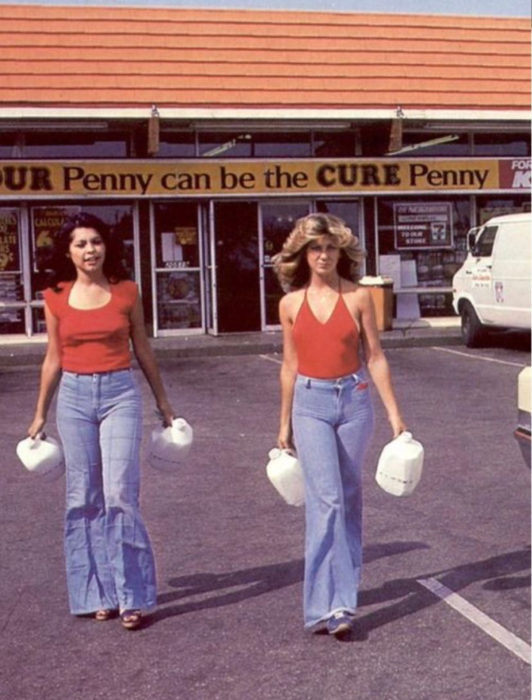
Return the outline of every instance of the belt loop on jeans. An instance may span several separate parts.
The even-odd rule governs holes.
[[[311,388],[311,379],[307,377],[305,380],[305,387],[308,388],[306,389]]]

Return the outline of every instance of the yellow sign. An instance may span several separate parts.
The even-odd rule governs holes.
[[[51,197],[60,196],[186,196],[295,194],[353,194],[393,192],[424,192],[530,190],[530,160],[526,162],[526,178],[520,168],[519,178],[512,178],[512,159],[401,160],[383,159],[372,160],[360,159],[249,161],[196,160],[190,161],[86,161],[0,162],[0,197],[27,196]]]
[[[196,227],[192,226],[179,226],[174,229],[175,231],[176,242],[181,245],[195,245],[197,242],[197,231]]]

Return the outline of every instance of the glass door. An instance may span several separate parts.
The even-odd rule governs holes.
[[[216,272],[215,282],[216,286],[215,293],[217,317],[217,331],[221,333],[232,332],[249,332],[261,330],[259,268],[258,233],[258,212],[256,203],[235,201],[225,202],[214,202],[213,209],[214,216],[211,242],[215,240],[215,250],[212,254]]]
[[[197,203],[190,202],[153,203],[151,228],[152,262],[152,282],[154,329],[154,335],[171,335],[181,331],[203,332],[203,307],[200,234],[200,219]]]
[[[318,200],[315,207],[315,211],[329,213],[342,219],[351,230],[353,234],[357,237],[362,248],[365,249],[365,240],[363,220],[363,210],[358,200]]]
[[[273,256],[280,251],[285,240],[292,230],[297,219],[308,214],[310,210],[310,202],[278,201],[261,203],[260,208],[261,225],[260,230],[261,305],[262,329],[278,327],[279,323],[278,312],[278,305],[283,293],[273,269],[272,260]]]
[[[218,334],[217,284],[216,250],[214,234],[214,205],[212,201],[207,204],[200,204],[201,233],[203,256],[203,272],[204,301],[205,299],[204,310],[205,325],[208,333],[214,335]]]

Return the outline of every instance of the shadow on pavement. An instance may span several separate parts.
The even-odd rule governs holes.
[[[499,330],[491,329],[486,332],[484,341],[480,343],[479,347],[484,348],[494,347],[527,352],[531,351],[531,338],[530,331],[506,330]]]
[[[158,596],[158,605],[162,606],[177,601],[184,601],[168,607],[161,607],[149,618],[152,624],[169,617],[203,609],[213,608],[232,604],[270,592],[303,581],[304,560],[299,559],[290,561],[225,573],[201,573],[169,579],[167,584],[176,590],[172,592],[163,593]],[[398,542],[368,545],[364,550],[364,557],[366,564],[382,557],[406,553],[415,549],[428,548],[426,544],[419,542]],[[184,600],[199,595],[201,599],[191,600]]]
[[[371,631],[400,619],[418,612],[439,602],[439,598],[418,583],[418,579],[435,578],[454,592],[458,592],[472,583],[485,581],[484,587],[496,585],[500,590],[504,585],[503,581],[509,581],[514,586],[530,586],[530,578],[511,576],[520,572],[527,571],[530,567],[530,548],[526,547],[510,553],[436,572],[418,575],[414,578],[392,580],[377,589],[361,591],[359,599],[361,613],[357,617],[358,637],[365,640]],[[388,606],[364,615],[361,610],[366,606],[387,603],[396,599],[401,599]]]
[[[530,577],[515,575],[530,568],[530,548],[526,547],[515,551],[476,562],[425,574],[419,574],[412,578],[391,580],[378,588],[361,591],[359,595],[359,608],[355,627],[352,633],[340,641],[347,642],[358,642],[367,640],[371,631],[434,605],[441,600],[421,585],[418,579],[435,578],[456,593],[476,582],[484,582],[483,587],[497,590],[530,586]],[[289,561],[227,573],[201,573],[169,579],[168,583],[175,591],[164,593],[159,596],[159,609],[149,618],[150,625],[169,617],[200,610],[234,604],[302,581],[304,565],[303,559]],[[384,557],[405,553],[416,549],[429,548],[426,544],[419,542],[399,542],[370,545],[365,549],[365,563]],[[396,601],[375,611],[364,614],[363,609],[369,606],[382,605]],[[175,605],[168,605],[176,601],[183,601]]]
[[[168,607],[158,609],[150,618],[153,623],[169,617],[199,610],[218,607],[233,604],[301,581],[303,577],[303,560],[299,559],[285,562],[227,573],[202,573],[169,579],[168,585],[178,590],[174,592],[163,593],[158,596],[158,604],[163,606],[168,603],[192,597],[203,596],[200,600],[188,601]],[[212,597],[213,592],[220,592]]]

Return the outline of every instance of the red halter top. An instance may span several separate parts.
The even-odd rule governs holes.
[[[347,375],[356,372],[361,366],[359,355],[359,333],[357,325],[346,305],[340,289],[337,302],[329,318],[323,323],[318,320],[310,308],[305,290],[304,300],[297,314],[293,327],[293,336],[298,362],[298,372],[302,375],[315,378],[332,379]]]

